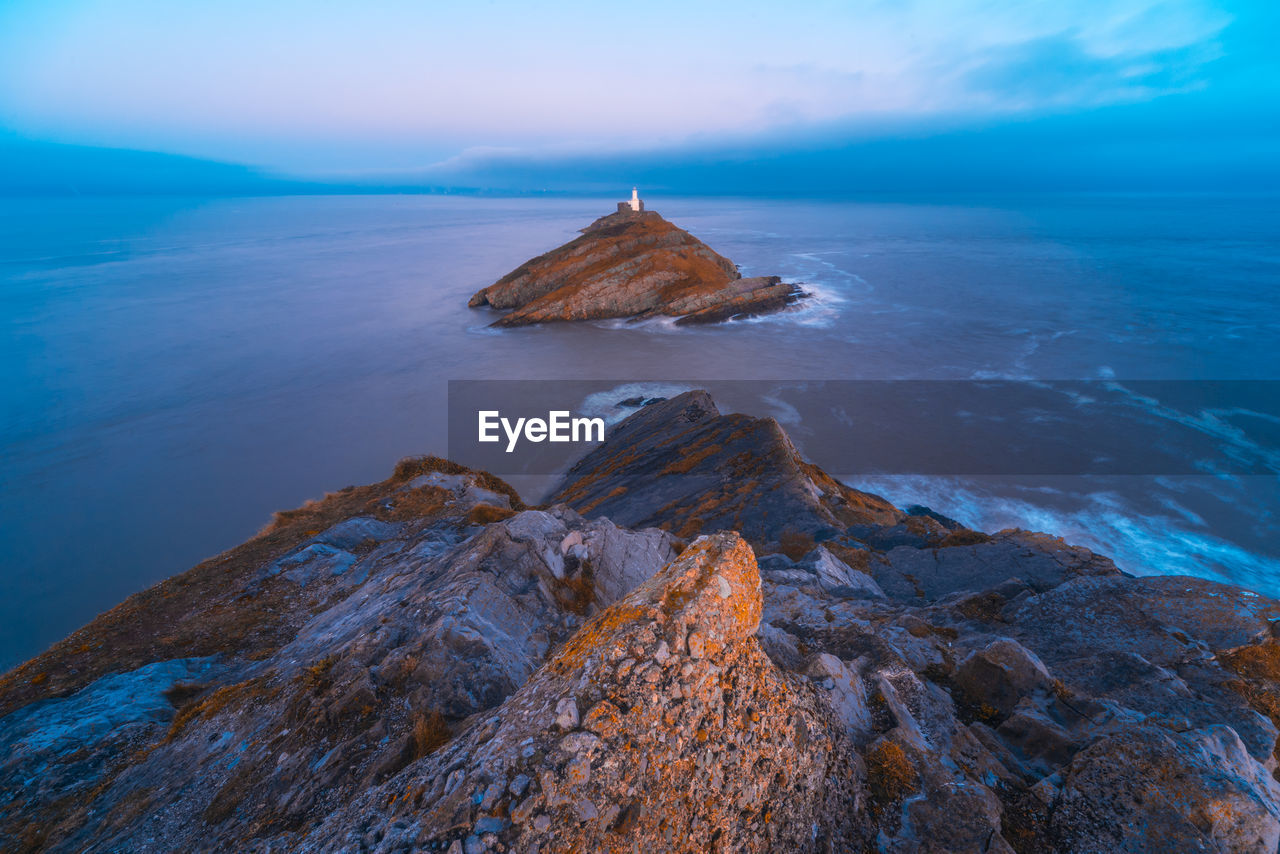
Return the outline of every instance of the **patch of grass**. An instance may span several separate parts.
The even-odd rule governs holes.
[[[1073,698],[1073,693],[1069,687],[1060,678],[1053,678],[1050,684],[1051,690],[1055,697],[1060,701],[1069,703]]]
[[[948,626],[941,626],[930,624],[929,629],[935,635],[950,641],[956,640],[959,636],[959,632],[955,628]]]
[[[831,496],[839,496],[838,502],[824,501],[828,508],[845,525],[863,524],[892,525],[902,520],[902,513],[893,504],[878,496],[851,488],[833,478],[817,466],[801,459],[796,459],[800,469],[824,492]]]
[[[798,560],[815,548],[816,544],[812,534],[806,532],[786,531],[780,535],[778,541],[779,551],[791,560]]]
[[[660,472],[658,476],[666,476],[687,473],[696,467],[709,457],[724,450],[721,445],[713,443],[694,449],[687,449],[685,453],[671,462]]]
[[[330,677],[330,672],[336,660],[336,656],[331,655],[323,658],[304,669],[299,678],[304,688],[313,693],[318,693],[328,688],[332,681]]]
[[[475,474],[481,486],[490,491],[505,495],[510,499],[512,508],[517,512],[527,508],[515,489],[504,481],[488,472],[476,471],[457,463],[431,455],[405,458],[399,461],[394,469],[391,481],[398,483],[402,483],[424,474],[434,473],[453,474]]]
[[[907,795],[918,791],[919,785],[918,773],[898,744],[887,739],[882,739],[870,747],[863,756],[866,764],[871,809],[878,813]]]
[[[955,610],[968,619],[989,623],[1003,621],[1001,614],[1006,602],[1004,597],[993,591],[968,596],[954,606]]]
[[[579,512],[584,515],[589,514],[600,505],[607,501],[627,493],[627,486],[620,485],[615,487],[607,493],[599,496],[588,502],[580,506]]]
[[[467,523],[474,525],[486,525],[506,519],[514,515],[516,511],[492,505],[481,503],[471,508],[467,515]]]
[[[972,709],[973,715],[976,720],[994,726],[1000,722],[1000,715],[999,711],[988,703],[982,702]]]
[[[915,575],[911,573],[903,572],[902,576],[912,587],[914,595],[920,599],[927,599],[926,591],[923,586]]]
[[[403,684],[413,677],[420,663],[420,657],[415,654],[407,654],[401,659],[395,681],[399,684]]]
[[[414,759],[422,758],[436,751],[450,740],[452,735],[449,725],[443,714],[437,708],[425,713],[419,713],[414,717],[411,736],[411,740]]]
[[[872,575],[871,565],[872,553],[867,550],[857,548],[837,542],[831,541],[823,544],[826,549],[851,568],[868,576]]]
[[[259,693],[265,683],[261,677],[224,686],[208,694],[202,698],[188,703],[178,710],[162,743],[170,743],[178,738],[189,724],[200,718],[212,717],[234,703],[250,699]]]
[[[975,545],[990,542],[992,537],[985,533],[968,529],[960,529],[949,533],[936,544],[938,548]]]
[[[1280,645],[1272,641],[1244,646],[1218,654],[1218,661],[1229,670],[1242,677],[1252,679],[1262,679],[1274,682],[1280,682]]]
[[[383,513],[392,521],[411,521],[417,519],[433,517],[443,511],[447,503],[452,497],[452,493],[440,487],[425,486],[417,489],[407,489],[394,493],[382,506]]]
[[[574,567],[566,566],[565,577],[557,582],[557,598],[565,609],[580,616],[586,615],[595,599],[594,574],[590,562],[583,562]],[[574,575],[569,574],[575,569]]]
[[[176,682],[168,689],[163,692],[163,696],[175,709],[179,709],[191,702],[208,689],[208,684],[193,682]]]
[[[943,661],[942,663],[932,662],[926,665],[920,673],[928,680],[937,684],[943,685],[948,683],[950,679],[952,670],[949,662]]]
[[[27,821],[20,819],[3,827],[3,834],[14,847],[15,854],[34,854],[47,850],[47,841],[49,833],[49,827],[45,822],[36,820]]]
[[[701,532],[705,524],[701,516],[689,516],[680,527],[673,532],[677,537],[685,539],[691,539],[697,537]]]
[[[105,819],[105,824],[115,830],[127,828],[133,824],[148,811],[154,805],[154,791],[149,787],[144,787],[131,791],[117,802]]]

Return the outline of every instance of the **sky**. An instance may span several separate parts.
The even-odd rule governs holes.
[[[270,173],[360,183],[485,183],[517,189],[593,188],[632,178],[708,191],[757,181],[761,187],[809,186],[834,170],[850,188],[950,182],[1105,184],[1123,178],[1144,187],[1276,180],[1280,16],[1271,0],[1071,0],[889,0],[885,2],[653,0],[641,4],[489,0],[450,3],[235,0],[0,0],[0,135],[10,140],[167,153],[255,167]]]

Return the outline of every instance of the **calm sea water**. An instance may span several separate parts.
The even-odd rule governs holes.
[[[404,455],[445,451],[445,383],[452,378],[602,378],[645,381],[757,379],[964,379],[985,378],[1280,379],[1280,202],[1274,199],[1075,197],[845,203],[650,198],[649,204],[755,274],[778,274],[809,283],[817,296],[800,312],[718,328],[679,330],[664,322],[630,327],[608,323],[495,332],[484,328],[491,316],[465,308],[467,296],[531,256],[558,245],[613,204],[601,199],[511,200],[378,196],[210,200],[188,199],[0,200],[0,543],[0,667],[32,654],[130,594],[247,538],[277,510],[349,484],[378,480]],[[1106,553],[1134,573],[1192,573],[1280,595],[1280,478],[1185,476],[1095,478],[883,478],[859,482],[901,503],[922,502],[980,528],[1022,526],[1057,533]],[[947,436],[907,420],[903,441],[946,444]],[[763,400],[737,407],[789,419],[784,406]],[[824,448],[804,447],[821,464]]]

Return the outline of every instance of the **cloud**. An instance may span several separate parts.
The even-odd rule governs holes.
[[[874,128],[846,120],[805,125],[784,133],[728,135],[680,145],[625,151],[576,146],[531,150],[473,150],[415,174],[397,176],[405,182],[525,191],[552,188],[564,192],[612,191],[637,183],[655,192],[679,195],[848,196],[869,193],[900,193],[1044,191],[1280,191],[1280,114],[1224,106],[1200,89],[1183,94],[1138,104],[1113,104],[1089,110],[975,124],[962,115],[884,123]]]
[[[0,134],[0,196],[129,194],[138,195],[184,193],[200,195],[239,195],[297,191],[306,187],[293,182],[262,174],[247,167],[159,153],[63,145],[35,142]]]
[[[333,169],[406,163],[416,145],[439,156],[477,146],[529,148],[575,144],[617,148],[681,144],[705,136],[791,132],[798,126],[845,120],[869,128],[916,120],[1077,109],[1147,99],[1204,86],[1230,15],[1200,0],[1075,0],[1069,4],[1022,0],[799,0],[785,5],[763,0],[651,0],[642,6],[554,0],[535,5],[506,0],[483,4],[425,4],[396,0],[375,4],[224,1],[215,8],[150,0],[72,0],[55,4],[16,0],[0,13],[0,120],[30,135],[97,144],[155,147],[282,168],[300,161]]]
[[[985,96],[989,103],[1004,111],[1070,107],[1085,107],[1145,99],[1189,91],[1204,86],[1203,69],[1208,63],[1221,56],[1221,49],[1213,43],[1198,43],[1151,52],[1099,55],[1089,52],[1073,34],[1063,34],[989,51],[978,66],[962,77],[963,86],[974,95]]]

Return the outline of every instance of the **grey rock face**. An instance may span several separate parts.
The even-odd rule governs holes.
[[[1276,721],[1280,721],[1280,603],[1228,586],[1188,578],[1123,576],[1107,559],[1047,536],[1012,530],[987,536],[843,487],[800,458],[774,422],[720,415],[704,394],[647,405],[572,471],[559,496],[570,502],[529,511],[501,481],[439,460],[408,461],[384,483],[349,489],[280,516],[262,536],[127,601],[0,682],[0,849],[20,851],[502,851],[880,850],[885,851],[1275,851],[1280,838]]]
[[[898,599],[920,602],[932,602],[953,593],[993,589],[1005,582],[1011,582],[1015,590],[1024,589],[1032,593],[1048,590],[1073,577],[1093,575],[1114,576],[1119,574],[1111,562],[1084,549],[1070,546],[1055,538],[1023,531],[1007,531],[998,533],[986,543],[940,548],[898,546],[883,554],[883,559],[870,563],[871,574],[885,592]]]
[[[1186,732],[1173,732],[1163,727],[1135,726],[1110,735],[1080,752],[1061,775],[1060,785],[1046,784],[1041,795],[1048,799],[1049,833],[1060,849],[1076,851],[1150,851],[1259,852],[1275,850],[1280,842],[1280,783],[1251,759],[1234,731],[1224,725]]]
[[[521,512],[483,528],[467,523],[476,498],[494,494],[465,474],[418,478],[405,489],[437,491],[450,498],[429,516],[406,523],[357,516],[331,526],[258,570],[245,568],[239,602],[266,596],[264,584],[283,585],[279,606],[320,602],[287,642],[265,656],[250,648],[228,656],[162,661],[99,679],[65,698],[29,704],[0,719],[0,744],[4,744],[3,789],[13,795],[0,805],[0,815],[27,836],[48,830],[20,829],[28,816],[48,828],[50,811],[66,820],[62,798],[70,788],[100,786],[96,810],[78,815],[58,845],[75,849],[115,845],[121,831],[108,818],[124,804],[142,804],[150,844],[164,850],[192,850],[220,840],[233,849],[244,842],[248,827],[268,815],[283,828],[298,827],[401,768],[465,721],[498,705],[524,682],[581,623],[673,559],[673,538],[665,532],[621,530],[605,519],[586,520],[566,508]],[[37,787],[9,785],[33,776],[48,783]],[[146,756],[119,773],[122,758]]]
[[[706,392],[690,392],[643,408],[615,427],[606,442],[573,466],[550,500],[565,503],[587,515],[601,515],[627,527],[659,527],[685,537],[706,531],[735,530],[756,545],[775,544],[790,536],[814,546],[814,533],[837,530],[852,523],[895,523],[905,515],[883,499],[845,487],[802,459],[776,421],[739,415],[721,415]]]
[[[1046,694],[1051,690],[1052,677],[1037,656],[1013,640],[1001,638],[970,654],[958,666],[952,682],[953,691],[965,697],[971,705],[986,705],[1002,718],[1010,716],[1022,699],[1039,693]]]

